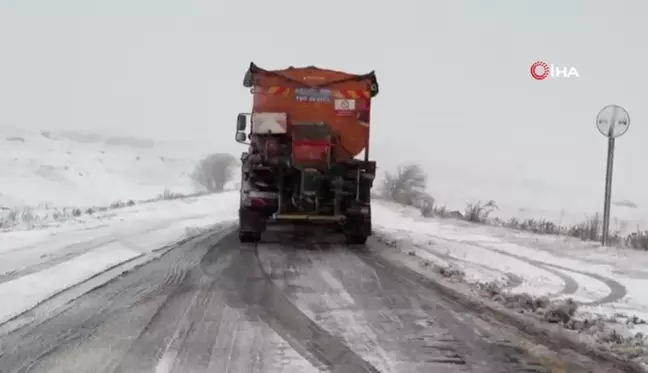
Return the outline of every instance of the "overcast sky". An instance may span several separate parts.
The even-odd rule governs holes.
[[[644,0],[544,0],[398,1],[340,0],[314,1],[133,0],[0,0],[0,123],[29,128],[111,129],[136,135],[183,140],[190,146],[206,146],[237,153],[244,149],[233,140],[236,113],[250,110],[251,98],[241,81],[250,60],[269,70],[306,64],[360,73],[375,70],[382,90],[373,103],[372,128],[374,157],[386,168],[411,159],[421,162],[430,173],[430,183],[450,178],[456,186],[479,179],[497,189],[498,185],[518,183],[525,188],[544,188],[602,195],[606,140],[595,130],[596,113],[605,105],[615,103],[625,107],[633,120],[629,132],[616,143],[615,196],[648,200],[648,177],[644,176],[648,157],[648,83],[647,22],[648,3]],[[536,60],[575,67],[581,78],[533,80],[528,67]]]

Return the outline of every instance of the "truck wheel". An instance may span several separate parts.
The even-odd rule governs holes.
[[[260,241],[261,237],[261,233],[257,232],[244,231],[240,231],[239,234],[239,239],[241,243],[256,243]]]
[[[357,233],[354,233],[347,235],[347,244],[352,245],[365,245],[368,237],[365,235]]]
[[[372,232],[371,221],[371,216],[353,215],[348,217],[348,219],[345,231],[346,238],[347,244],[354,245],[363,245],[366,243],[368,236],[370,236]]]
[[[262,233],[265,229],[265,220],[259,212],[243,208],[239,209],[239,239],[241,243],[255,243],[260,241]]]

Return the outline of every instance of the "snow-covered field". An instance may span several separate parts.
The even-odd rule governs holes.
[[[450,210],[458,210],[463,212],[467,202],[495,200],[498,208],[492,215],[507,221],[511,218],[524,219],[542,219],[564,226],[579,224],[597,214],[602,214],[603,206],[604,187],[602,183],[580,189],[576,188],[541,187],[512,178],[502,180],[500,177],[490,176],[465,180],[443,168],[427,170],[430,178],[429,185],[430,192],[436,199],[438,204],[444,205]],[[627,234],[639,230],[648,229],[648,204],[636,196],[618,195],[614,191],[611,209],[611,230]],[[619,184],[614,184],[620,189]],[[604,167],[600,171],[604,173]]]
[[[196,190],[189,177],[199,159],[204,155],[194,151],[191,146],[180,144],[160,144],[149,140],[74,131],[50,132],[46,131],[36,132],[7,127],[0,127],[0,183],[0,207],[9,208],[16,206],[73,206],[79,208],[88,206],[107,205],[118,200],[153,198],[167,189],[173,192],[186,194]]]

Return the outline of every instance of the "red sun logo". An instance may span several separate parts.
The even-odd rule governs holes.
[[[534,79],[539,80],[543,80],[548,77],[549,73],[549,67],[545,62],[541,61],[536,61],[531,65],[530,70],[531,75]]]

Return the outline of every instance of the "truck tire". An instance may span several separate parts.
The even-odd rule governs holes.
[[[260,232],[240,231],[239,232],[239,241],[242,243],[257,243],[259,242],[261,238],[261,234]]]
[[[265,229],[265,220],[259,212],[240,207],[239,212],[239,239],[241,243],[255,243],[260,241],[262,233]]]
[[[368,237],[365,235],[358,233],[352,233],[348,235],[347,236],[347,244],[352,245],[365,245]]]
[[[371,216],[355,215],[357,216],[350,216],[346,227],[345,232],[347,244],[352,245],[364,245],[367,239],[371,234]]]

